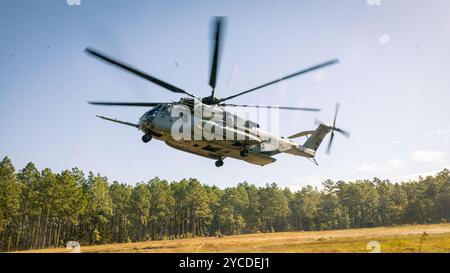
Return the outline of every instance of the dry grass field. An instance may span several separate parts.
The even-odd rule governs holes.
[[[441,252],[450,253],[450,224],[438,224],[434,225],[420,225],[396,227],[388,227],[310,232],[290,232],[228,236],[221,238],[201,238],[133,243],[102,245],[81,247],[81,253],[111,253],[125,252],[129,253],[154,252],[207,252],[295,252],[324,253],[345,252],[369,252],[368,243],[372,241],[379,242],[380,252]],[[56,252],[60,253],[72,251],[64,248],[27,251],[29,252],[52,253]]]

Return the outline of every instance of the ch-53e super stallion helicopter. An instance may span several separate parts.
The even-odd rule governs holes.
[[[244,119],[225,110],[226,107],[243,107],[274,108],[287,110],[319,111],[321,109],[292,107],[230,104],[225,102],[229,100],[265,87],[339,62],[337,59],[332,60],[310,67],[239,93],[223,98],[215,97],[216,80],[221,49],[222,31],[225,19],[221,17],[214,17],[212,37],[213,45],[209,84],[212,88],[211,95],[200,98],[180,88],[154,77],[135,68],[89,47],[85,49],[86,53],[110,64],[151,82],[172,92],[188,95],[177,102],[105,102],[91,101],[89,104],[111,106],[131,106],[152,107],[152,109],[143,114],[137,124],[101,116],[97,116],[103,119],[137,128],[143,132],[142,141],[146,143],[153,138],[164,141],[170,147],[186,152],[216,160],[215,165],[221,168],[224,159],[228,157],[246,161],[253,164],[263,166],[275,162],[274,154],[285,153],[305,157],[317,164],[315,160],[316,151],[327,134],[332,132],[327,149],[328,154],[334,137],[334,132],[339,132],[346,136],[350,135],[345,131],[334,126],[339,107],[337,103],[334,119],[332,126],[320,123],[316,130],[303,131],[287,138],[275,136],[261,129],[257,123]],[[180,111],[180,107],[189,111],[194,117],[187,121],[194,126],[189,127],[195,138],[182,138],[174,137],[174,124],[186,118],[185,112]],[[216,119],[202,115],[197,115],[197,109],[201,109],[200,113],[209,112],[222,118]],[[291,140],[303,136],[308,138],[302,146]],[[200,126],[200,138],[198,131]]]

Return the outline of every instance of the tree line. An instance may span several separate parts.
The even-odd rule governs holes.
[[[378,179],[349,182],[327,180],[322,182],[322,187],[305,186],[295,192],[285,188],[280,188],[274,183],[259,188],[246,182],[224,189],[200,183],[195,177],[171,183],[157,177],[147,182],[138,183],[133,186],[115,181],[109,183],[106,177],[90,172],[86,175],[78,168],[55,173],[48,168],[39,171],[33,163],[28,163],[23,169],[16,172],[10,159],[6,157],[0,163],[0,250],[6,251],[66,246],[67,241],[78,241],[81,245],[132,242],[205,236],[216,236],[263,232],[324,230],[446,222],[450,220],[450,172],[446,169],[435,175],[413,181],[398,183]]]

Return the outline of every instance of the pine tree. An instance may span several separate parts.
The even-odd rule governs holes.
[[[10,250],[15,245],[17,225],[15,220],[18,215],[20,207],[20,200],[21,188],[18,182],[13,165],[9,158],[5,157],[0,163],[0,236],[0,243],[3,248]]]
[[[94,175],[91,171],[88,176],[86,197],[87,199],[87,205],[86,209],[88,237],[86,238],[89,244],[105,243],[111,241],[110,235],[109,222],[112,215],[112,205],[111,198],[109,194],[109,186],[106,178],[99,175],[94,176]]]
[[[112,204],[113,214],[111,218],[111,223],[112,241],[121,243],[126,242],[130,242],[131,240],[130,227],[131,229],[131,219],[130,215],[131,211],[131,198],[133,190],[131,186],[125,184],[121,184],[116,181],[114,181],[109,190],[110,195]]]
[[[134,188],[132,192],[131,201],[131,217],[133,225],[132,234],[133,241],[141,241],[150,239],[150,235],[148,229],[148,224],[150,220],[151,194],[148,185],[143,183],[138,183]]]
[[[161,239],[169,236],[169,228],[170,220],[173,215],[172,213],[174,208],[175,202],[172,191],[169,184],[166,180],[161,180],[157,177],[149,182],[149,188],[151,195],[151,204],[150,211],[152,226],[153,231],[152,236],[153,239]]]

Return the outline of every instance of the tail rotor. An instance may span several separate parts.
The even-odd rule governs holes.
[[[343,135],[348,138],[350,135],[351,134],[347,131],[340,128],[336,127],[336,123],[337,117],[339,111],[340,105],[339,103],[336,103],[334,119],[333,120],[332,126],[328,126],[328,127],[331,131],[331,135],[327,146],[326,153],[329,154],[330,154],[333,141],[334,140],[335,132],[337,132]],[[318,120],[316,120],[316,123],[319,123],[324,125],[326,125]]]

